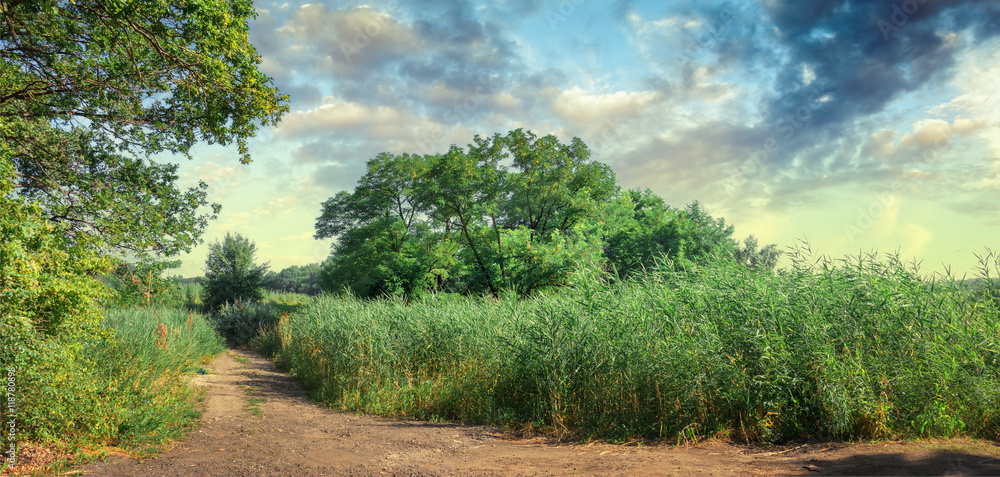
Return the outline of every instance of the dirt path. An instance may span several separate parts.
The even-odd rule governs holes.
[[[544,440],[507,440],[485,427],[381,419],[334,412],[311,403],[297,383],[256,353],[230,350],[217,358],[209,374],[195,377],[195,384],[207,388],[202,427],[158,457],[145,460],[117,457],[81,468],[85,475],[257,476],[262,475],[605,475],[889,475],[1000,475],[1000,444],[969,441],[930,442],[915,444],[808,445],[797,448],[760,450],[716,441],[687,446],[625,446],[605,444],[557,444]]]

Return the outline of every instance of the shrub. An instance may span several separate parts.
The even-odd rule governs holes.
[[[275,324],[281,313],[278,306],[272,302],[249,303],[238,302],[224,305],[211,316],[217,330],[230,346],[242,346],[259,334],[266,328]]]

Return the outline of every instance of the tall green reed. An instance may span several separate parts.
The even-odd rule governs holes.
[[[963,290],[954,278],[926,280],[915,263],[903,263],[895,256],[866,255],[835,260],[811,257],[805,249],[793,255],[793,267],[778,273],[759,272],[724,260],[707,267],[676,268],[666,264],[639,281],[607,283],[581,280],[576,288],[530,300],[430,296],[407,304],[399,300],[363,301],[352,298],[321,298],[265,335],[280,363],[297,375],[318,398],[338,408],[392,415],[453,419],[546,429],[554,434],[619,439],[637,437],[684,439],[723,435],[747,441],[774,441],[807,436],[851,438],[964,434],[1000,438],[1000,312]]]

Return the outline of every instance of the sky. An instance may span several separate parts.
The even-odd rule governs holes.
[[[255,3],[257,18],[250,20],[250,40],[263,58],[260,67],[290,99],[290,111],[276,127],[263,128],[250,143],[253,164],[240,165],[235,147],[198,145],[191,161],[177,158],[182,186],[208,182],[210,199],[224,207],[204,235],[205,243],[181,257],[180,276],[202,276],[209,244],[237,232],[256,242],[258,261],[269,261],[272,271],[323,261],[333,241],[312,238],[321,203],[341,190],[352,190],[369,160],[380,152],[430,154],[469,144],[475,135],[487,136],[520,128],[568,141],[577,136],[590,146],[594,159],[611,166],[622,188],[649,188],[677,208],[697,200],[711,213],[734,225],[736,239],[751,235],[784,248],[807,242],[814,254],[836,257],[872,252],[893,253],[922,263],[922,271],[972,272],[977,254],[1000,246],[1000,3],[991,0],[655,1],[516,0],[485,2],[446,0],[386,2]]]

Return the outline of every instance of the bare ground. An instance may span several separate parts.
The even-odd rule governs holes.
[[[157,457],[142,460],[120,455],[78,469],[85,475],[129,476],[133,475],[184,476],[219,475],[235,476],[290,475],[630,475],[1000,475],[1000,443],[968,440],[926,441],[915,443],[829,444],[810,443],[768,449],[715,441],[680,446],[660,445],[565,444],[543,439],[513,440],[487,427],[386,419],[334,412],[312,403],[293,379],[277,370],[272,363],[252,352],[232,350],[218,357],[210,374],[196,376],[193,383],[206,389],[202,427]]]

